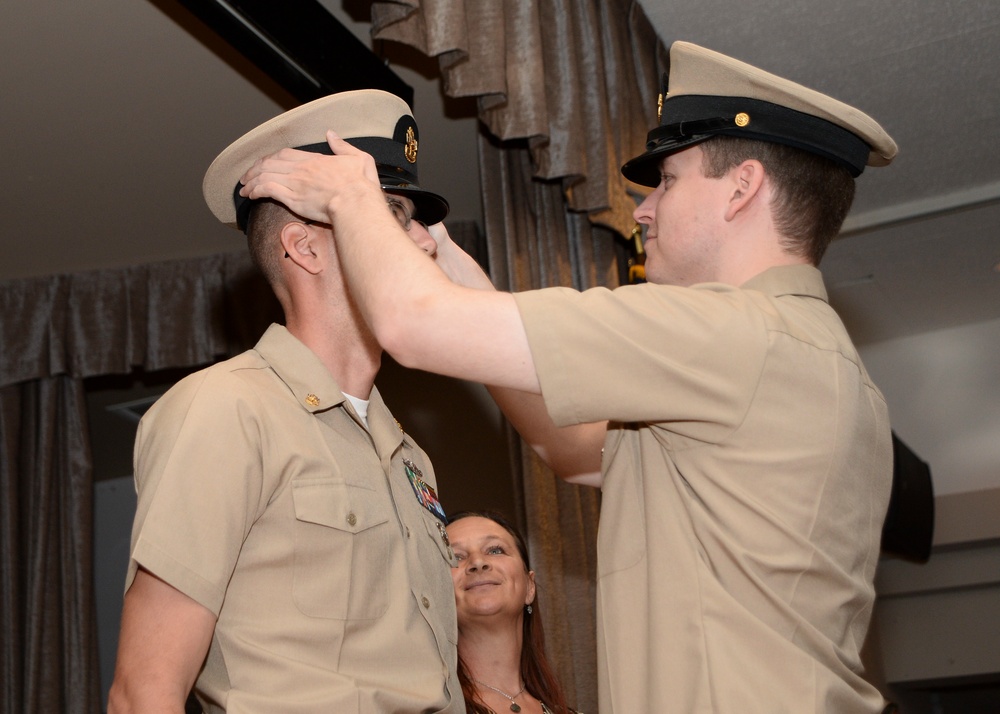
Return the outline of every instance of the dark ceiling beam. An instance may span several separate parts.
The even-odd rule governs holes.
[[[407,84],[316,0],[177,0],[215,32],[302,103],[336,92],[369,88],[382,89],[398,96],[412,106],[413,89]]]

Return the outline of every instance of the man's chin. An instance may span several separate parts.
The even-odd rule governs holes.
[[[665,276],[655,261],[650,261],[647,254],[647,259],[644,265],[644,278],[646,282],[656,284],[669,284],[668,276]]]

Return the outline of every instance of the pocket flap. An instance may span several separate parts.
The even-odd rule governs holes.
[[[329,479],[308,479],[293,482],[293,500],[296,520],[320,525],[352,533],[358,533],[387,521],[390,509],[384,498],[376,491],[361,487],[349,485],[342,481]]]

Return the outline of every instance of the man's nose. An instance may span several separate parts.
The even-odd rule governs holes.
[[[651,223],[655,210],[656,198],[657,190],[647,196],[633,212],[633,218],[638,223]]]
[[[431,235],[424,224],[414,220],[411,224],[409,231],[410,237],[419,248],[432,257],[436,254],[438,246],[436,241]]]

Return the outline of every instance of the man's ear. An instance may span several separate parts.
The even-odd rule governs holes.
[[[754,202],[759,197],[764,181],[764,168],[758,160],[749,159],[732,169],[730,174],[734,183],[725,215],[725,220],[730,221]]]
[[[290,221],[282,227],[279,239],[286,259],[290,260],[311,274],[318,274],[322,268],[319,259],[315,238],[315,232],[310,230],[307,225],[299,221]]]

